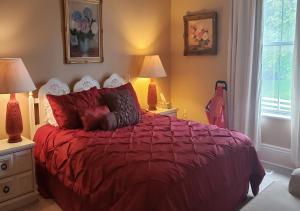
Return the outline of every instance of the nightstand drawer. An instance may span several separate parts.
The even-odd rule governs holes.
[[[16,196],[17,191],[16,188],[17,188],[16,183],[16,178],[14,177],[11,177],[7,178],[0,180],[0,202],[2,202],[6,200],[10,199]]]
[[[0,178],[2,178],[15,174],[21,173],[32,169],[32,154],[31,149],[27,149],[29,150],[25,150],[13,153],[6,155],[0,156]]]
[[[13,198],[22,195],[33,191],[34,190],[33,175],[32,171],[30,171],[25,173],[6,178],[0,180],[0,202],[2,202]]]
[[[22,174],[16,175],[18,187],[17,190],[18,190],[17,195],[17,196],[25,194],[33,191],[34,189],[34,184],[33,171],[29,171]]]
[[[7,154],[9,155],[0,156],[0,178],[13,174],[13,154]]]
[[[24,172],[32,169],[32,151],[30,148],[29,150],[25,150],[17,152],[14,153],[14,170],[14,174],[16,174]]]

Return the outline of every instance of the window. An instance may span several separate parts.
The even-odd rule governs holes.
[[[273,115],[290,116],[291,110],[291,87],[292,83],[291,79],[292,75],[293,59],[294,43],[296,19],[296,14],[297,0],[264,0],[263,33],[262,67],[262,101],[261,105],[263,114]]]

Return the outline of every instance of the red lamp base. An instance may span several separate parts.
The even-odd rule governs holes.
[[[148,108],[149,106],[148,110],[153,111],[153,110],[157,110],[156,105],[157,107],[157,93],[156,86],[155,82],[151,80],[151,81],[148,87]]]
[[[20,109],[18,101],[16,99],[15,94],[11,94],[10,97],[10,99],[7,105],[6,118],[6,131],[9,137],[8,140],[9,143],[16,143],[22,141],[21,134],[23,130],[22,118]]]

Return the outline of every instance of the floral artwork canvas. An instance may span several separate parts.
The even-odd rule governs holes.
[[[184,55],[188,56],[189,55],[198,55],[213,54],[217,54],[217,28],[216,24],[217,20],[217,15],[214,11],[213,13],[206,13],[194,15],[189,15],[184,17],[185,31],[185,48]]]
[[[100,0],[65,0],[65,43],[66,63],[82,63],[99,62],[103,62],[102,29],[102,6]]]

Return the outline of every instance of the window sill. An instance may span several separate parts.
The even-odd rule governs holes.
[[[268,113],[261,113],[261,116],[264,117],[272,118],[276,119],[291,120],[291,116],[284,115],[280,114]]]

